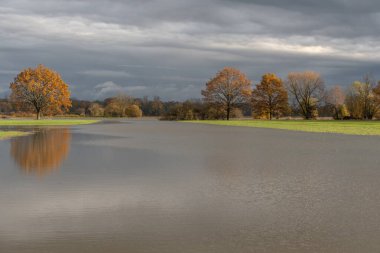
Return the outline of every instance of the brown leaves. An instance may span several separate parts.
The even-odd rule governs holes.
[[[135,102],[132,97],[130,97],[124,94],[119,94],[117,97],[109,98],[107,102],[107,104],[104,111],[105,116],[120,117],[142,117],[142,112],[140,108]]]
[[[233,107],[237,106],[242,103],[249,101],[251,94],[251,81],[247,78],[245,74],[236,69],[229,67],[225,67],[213,78],[206,84],[206,89],[201,91],[205,101],[211,104],[215,104],[217,106],[221,106],[225,109],[226,113],[227,120],[229,119],[231,110]]]
[[[38,117],[41,112],[48,113],[61,113],[71,107],[70,92],[67,84],[63,81],[58,73],[42,65],[38,65],[35,69],[31,68],[28,68],[19,73],[10,85],[10,89],[12,90],[11,96],[11,100],[16,103],[19,103],[34,109],[36,112]]]
[[[256,117],[263,118],[267,118],[272,119],[273,116],[278,117],[284,114],[288,111],[288,97],[286,89],[283,85],[282,80],[272,73],[268,73],[263,76],[261,81],[252,92],[252,107]]]
[[[358,81],[354,82],[348,90],[345,102],[351,118],[358,119],[371,119],[379,113],[380,109],[380,86],[375,84],[375,81],[368,75],[366,75],[363,82]]]

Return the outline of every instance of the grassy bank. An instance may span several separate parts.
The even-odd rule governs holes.
[[[10,120],[0,120],[0,127],[3,126],[58,126],[67,126],[78,125],[91,124],[99,122],[99,120],[94,120],[68,119],[40,120],[32,120],[16,119],[12,119]],[[22,136],[30,134],[26,132],[12,131],[0,131],[0,140],[15,137]]]
[[[380,135],[380,121],[317,121],[295,120],[275,120],[271,121],[265,120],[233,120],[229,121],[215,120],[207,120],[203,121],[187,121],[185,122],[208,124],[218,125],[233,126],[251,127],[262,128],[281,129],[288,130],[309,132],[332,133],[348,134],[353,135]]]
[[[0,131],[0,140],[1,140],[13,137],[24,136],[29,134],[27,132],[11,131]]]
[[[99,122],[99,120],[92,120],[72,119],[63,119],[43,120],[30,120],[16,119],[13,119],[9,120],[0,120],[0,126],[65,126],[78,125],[91,124]]]

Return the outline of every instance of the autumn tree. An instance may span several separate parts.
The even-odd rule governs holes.
[[[98,103],[91,103],[88,109],[90,116],[95,117],[100,117],[104,116],[104,108]]]
[[[362,101],[362,92],[361,92],[363,84],[361,82],[357,81],[356,81],[348,88],[345,100],[345,103],[349,112],[350,116],[350,118],[355,119],[363,119],[363,113],[364,109]]]
[[[111,98],[106,101],[107,104],[105,108],[105,115],[108,116],[118,117],[122,117],[126,116],[126,110],[129,105],[132,104],[132,98],[124,94],[119,94],[118,96]]]
[[[286,84],[287,89],[290,94],[295,101],[298,108],[300,112],[305,119],[311,119],[316,117],[318,104],[321,102],[324,96],[324,82],[321,77],[319,73],[314,72],[310,71],[304,72],[297,72],[289,73]]]
[[[282,80],[272,73],[268,73],[263,76],[261,82],[255,86],[257,87],[252,91],[252,102],[253,112],[258,116],[265,116],[271,120],[273,116],[277,117],[284,114],[288,111],[288,97],[287,92],[283,84]]]
[[[9,114],[12,110],[13,109],[11,103],[6,99],[0,99],[0,114]],[[3,118],[3,115],[2,116]]]
[[[126,116],[131,117],[138,118],[142,117],[142,111],[139,106],[135,104],[130,104],[132,105],[128,105],[125,112]]]
[[[208,104],[207,106],[206,104],[206,113],[205,111],[206,116],[205,118],[212,120],[218,119],[217,120],[221,119],[225,119],[225,112],[222,106],[217,106]]]
[[[161,101],[159,96],[154,96],[153,100],[151,104],[152,114],[156,116],[162,115],[161,114],[163,111],[163,103]]]
[[[21,104],[27,108],[33,108],[38,119],[40,119],[42,113],[62,113],[71,107],[70,92],[67,84],[63,81],[58,73],[42,65],[39,65],[35,68],[28,68],[19,73],[10,85],[11,93],[10,99],[17,104]]]
[[[374,98],[374,102],[376,106],[376,111],[374,112],[374,116],[379,117],[380,109],[380,81],[378,81],[376,86],[373,87],[372,90]]]
[[[327,92],[326,99],[326,105],[332,109],[332,111],[334,119],[342,119],[347,116],[348,116],[348,114],[345,103],[345,94],[341,87],[342,86],[336,85],[328,90]]]
[[[84,100],[72,99],[71,102],[72,105],[69,111],[69,113],[73,114],[82,115],[80,116],[85,116],[90,114],[89,109],[91,102],[89,101]]]
[[[364,99],[363,103],[364,105],[364,109],[363,116],[364,114],[364,119],[372,119],[377,113],[380,109],[380,105],[379,90],[377,85],[376,87],[376,83],[375,81],[370,74],[368,74],[364,76],[363,83]]]
[[[247,78],[245,74],[234,68],[229,67],[225,67],[214,77],[210,81],[206,83],[206,89],[202,90],[202,94],[206,102],[217,106],[221,106],[224,108],[226,115],[226,119],[229,120],[231,111],[234,107],[238,106],[243,103],[248,102],[251,95],[251,81]]]
[[[105,116],[122,117],[142,117],[142,112],[139,106],[137,105],[138,101],[135,100],[131,97],[124,94],[121,94],[113,98],[106,99],[106,104],[107,104],[104,110],[104,112]]]
[[[380,89],[369,75],[366,75],[363,81],[355,81],[348,90],[346,97],[346,104],[350,114],[351,118],[358,119],[372,119],[375,115],[380,109]]]

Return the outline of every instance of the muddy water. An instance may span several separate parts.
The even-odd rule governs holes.
[[[204,252],[380,252],[380,138],[301,133],[275,130],[198,125],[170,122],[144,121],[126,121],[122,122],[59,129],[37,128],[34,135],[4,141],[0,141],[0,252]]]

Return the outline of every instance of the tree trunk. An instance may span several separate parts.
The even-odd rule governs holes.
[[[227,120],[229,120],[230,116],[230,109],[231,109],[229,104],[228,106],[227,104]]]
[[[340,119],[339,114],[339,108],[335,107],[334,110],[335,108],[335,119],[338,120]]]
[[[312,108],[311,108],[307,106],[306,108],[305,119],[308,120],[312,119]]]
[[[40,120],[41,116],[41,110],[40,109],[36,109],[36,119],[39,120]]]

